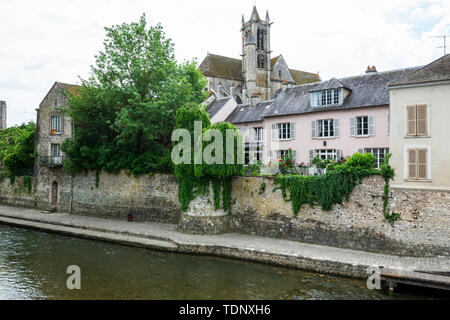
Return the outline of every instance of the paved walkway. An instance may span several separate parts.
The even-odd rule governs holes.
[[[46,214],[36,210],[4,206],[0,206],[0,223],[19,226],[87,238],[174,252],[222,256],[297,268],[310,271],[362,278],[366,278],[368,267],[375,266],[401,270],[436,272],[450,272],[450,257],[423,258],[403,257],[308,244],[285,240],[280,240],[240,234],[227,234],[215,236],[207,236],[189,235],[176,232],[177,225],[150,223],[137,223],[63,214]]]

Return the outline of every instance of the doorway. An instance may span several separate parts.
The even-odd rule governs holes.
[[[58,201],[58,184],[55,180],[55,182],[53,182],[52,187],[51,200],[51,204],[52,206],[56,206]]]

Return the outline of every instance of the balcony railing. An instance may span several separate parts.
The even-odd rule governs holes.
[[[50,156],[43,156],[45,157],[40,157],[40,158],[39,162],[40,166],[52,168],[61,167],[63,166],[64,158],[63,156],[56,157]]]

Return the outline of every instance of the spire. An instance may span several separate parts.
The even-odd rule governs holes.
[[[242,26],[244,26],[245,22],[244,16],[242,13]]]
[[[269,13],[267,9],[266,11],[266,22],[269,23],[270,21]]]
[[[251,17],[250,21],[251,20],[256,21],[260,20],[260,18],[257,10],[256,5],[254,5]]]

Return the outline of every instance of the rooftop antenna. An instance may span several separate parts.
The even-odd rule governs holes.
[[[450,46],[447,45],[447,37],[450,37],[450,35],[440,35],[436,36],[430,36],[430,38],[438,38],[443,39],[444,45],[436,48],[441,49],[443,48],[444,50],[444,55],[448,54],[447,53],[447,48],[450,47]]]

